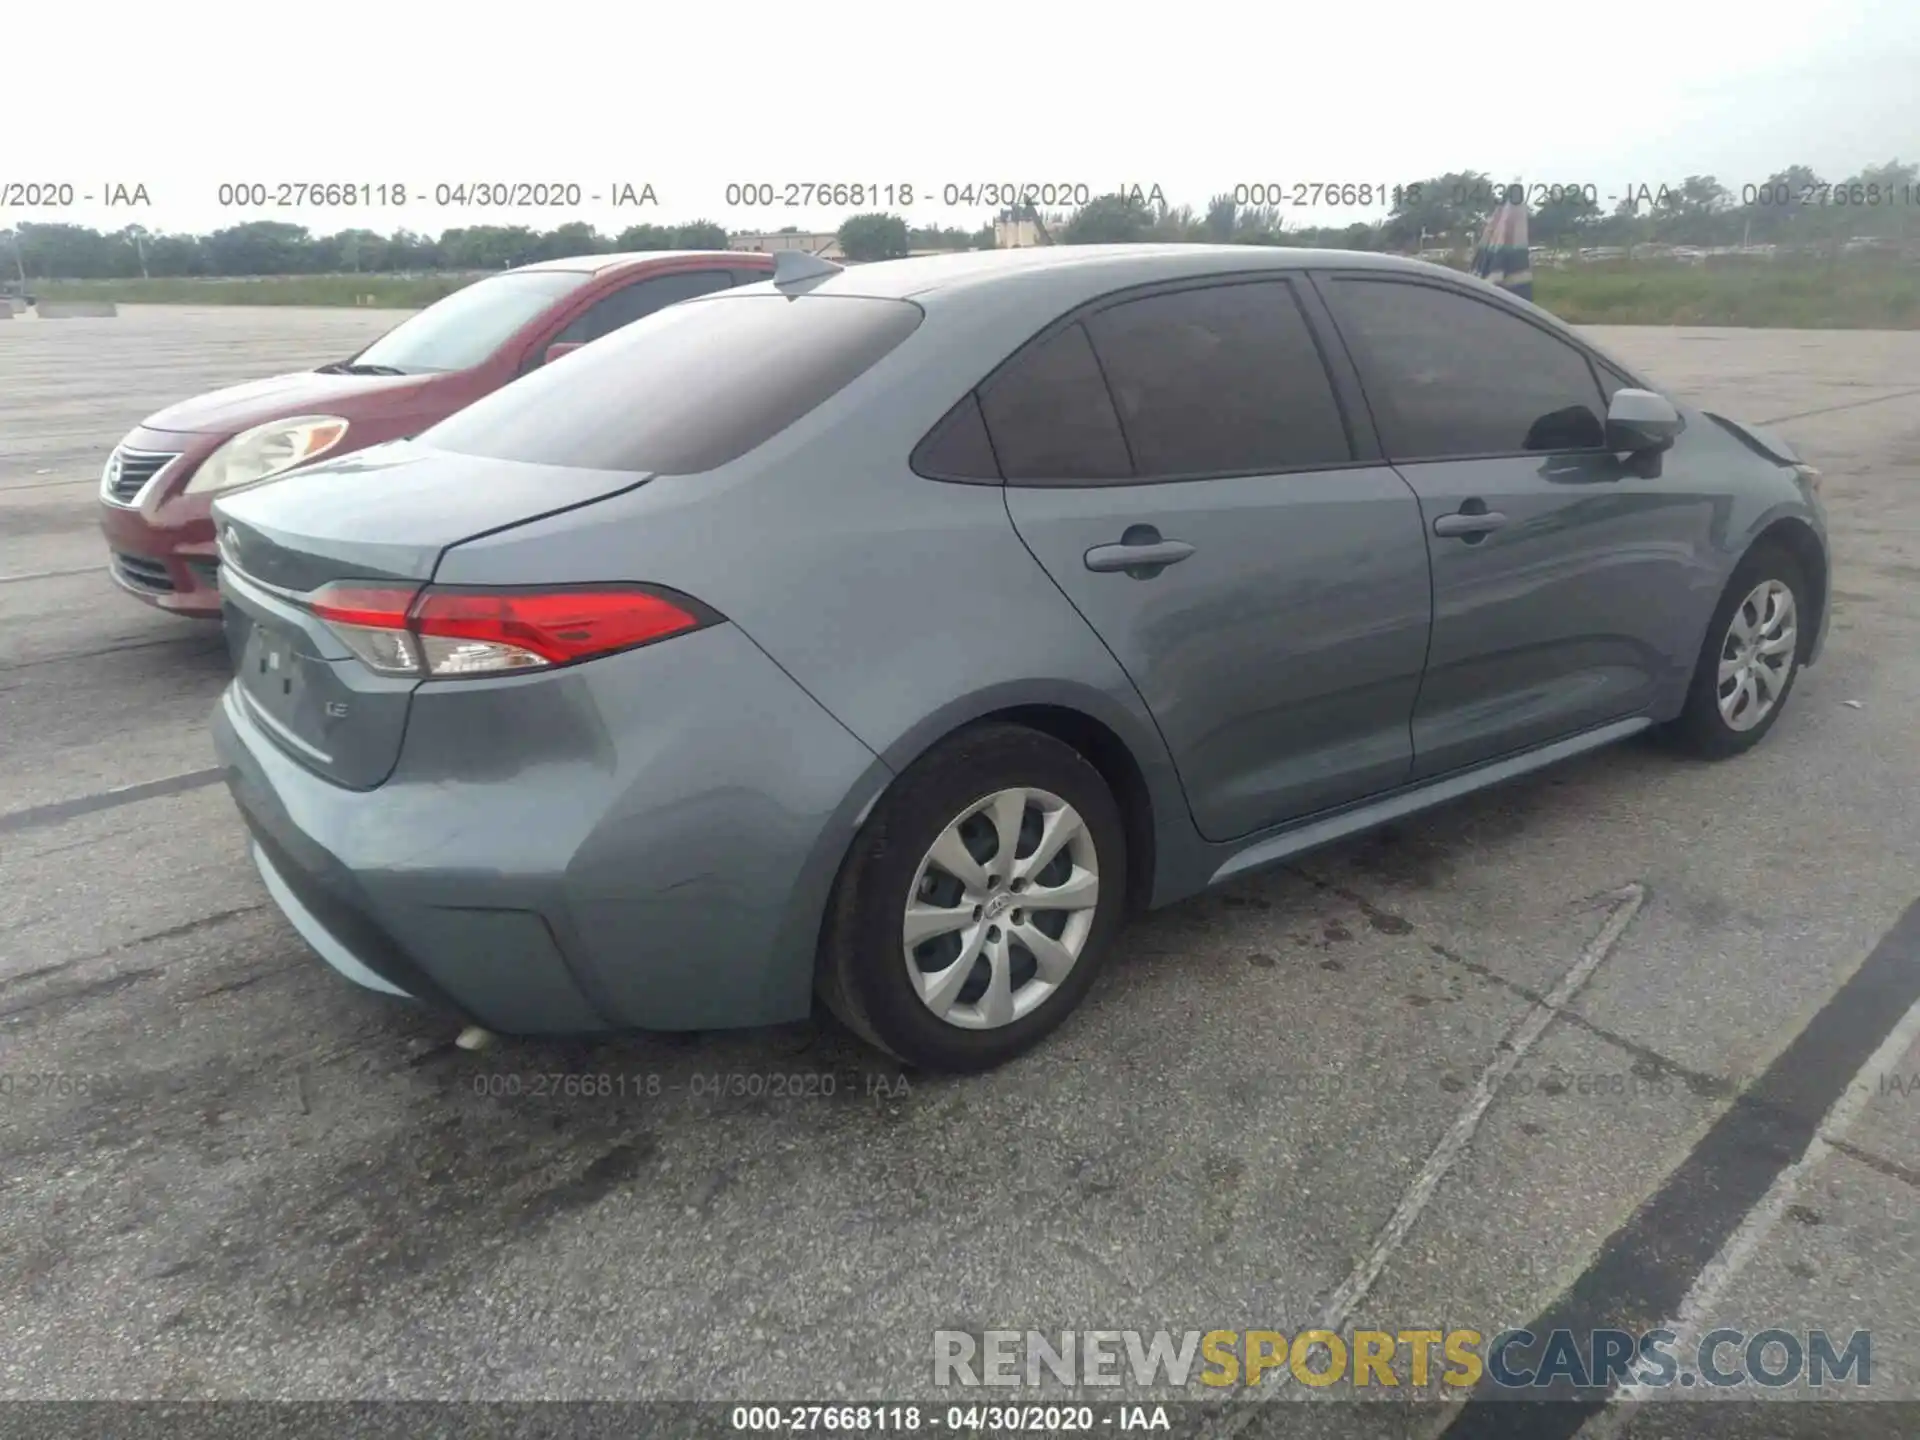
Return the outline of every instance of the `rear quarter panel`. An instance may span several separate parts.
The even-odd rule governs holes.
[[[743,460],[700,476],[661,477],[601,505],[453,547],[435,578],[442,583],[525,583],[551,579],[559,566],[572,579],[641,579],[678,588],[719,609],[896,773],[956,728],[1014,706],[1051,705],[1078,711],[1111,729],[1136,759],[1153,804],[1161,888],[1183,884],[1181,857],[1192,846],[1192,824],[1158,731],[1124,672],[1018,539],[999,486],[941,483],[914,475],[905,460],[920,438],[1001,356],[1005,325],[986,315],[955,314],[946,326],[924,325],[879,366]]]

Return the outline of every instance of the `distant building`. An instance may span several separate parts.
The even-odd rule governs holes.
[[[1040,232],[1040,226],[1030,219],[1015,220],[996,220],[994,224],[994,248],[1028,248],[1047,244]],[[1042,217],[1047,230],[1057,238],[1069,221],[1066,215]]]
[[[787,250],[798,250],[837,262],[845,257],[834,233],[770,232],[734,234],[730,237],[728,248],[735,251],[769,253]]]

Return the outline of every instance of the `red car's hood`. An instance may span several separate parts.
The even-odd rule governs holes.
[[[368,400],[378,398],[382,409],[390,409],[410,391],[423,391],[444,377],[437,375],[347,375],[311,371],[286,374],[214,391],[168,407],[145,419],[142,428],[179,433],[234,433],[271,420],[309,413],[339,414],[350,420],[360,418],[360,409]]]

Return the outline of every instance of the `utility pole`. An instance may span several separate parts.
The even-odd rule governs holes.
[[[1037,203],[1030,203],[1026,208],[1028,212],[1026,218],[1031,221],[1042,245],[1050,246],[1055,243],[1043,220]]]

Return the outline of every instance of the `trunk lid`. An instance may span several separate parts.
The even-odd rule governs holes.
[[[646,483],[645,473],[576,470],[455,455],[403,441],[370,448],[225,497],[213,507],[221,551],[223,618],[241,707],[275,743],[310,769],[346,787],[367,789],[384,782],[397,760],[416,678],[380,675],[368,667],[306,605],[313,592],[331,583],[418,588],[431,579],[447,547],[599,500]]]

